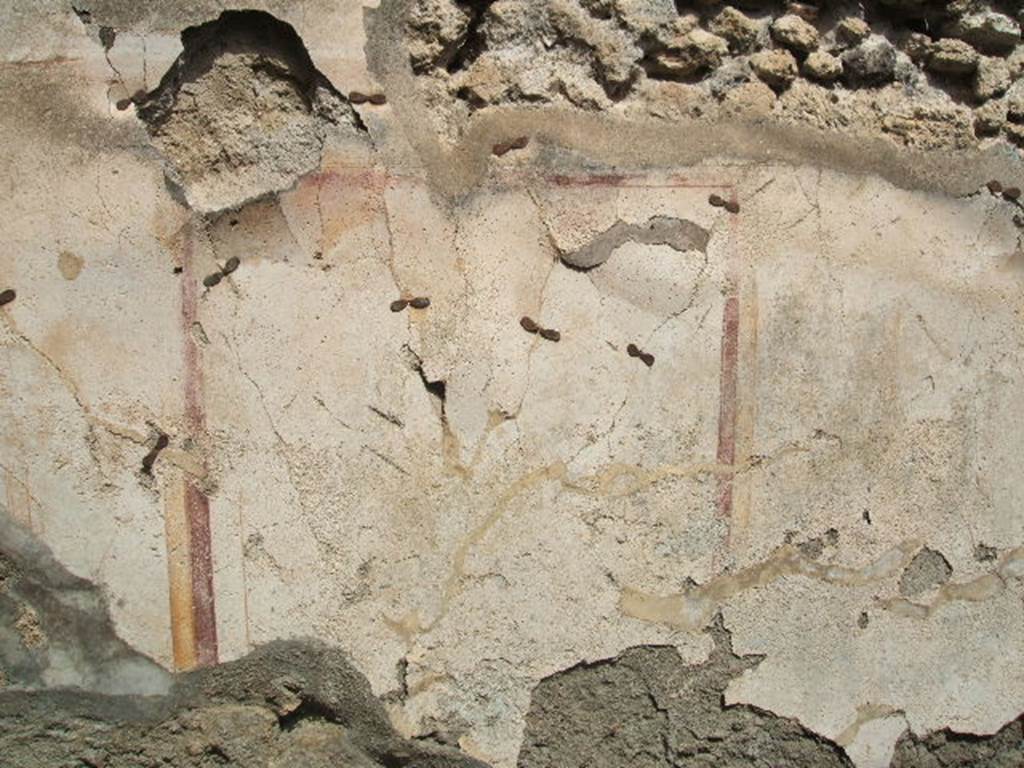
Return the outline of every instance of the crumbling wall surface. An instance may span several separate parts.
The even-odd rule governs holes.
[[[1024,680],[1024,210],[1021,9],[1004,0],[833,2],[602,0],[277,0],[141,3],[124,0],[0,2],[0,221],[0,752],[19,765],[178,765],[813,766],[1020,765]]]
[[[265,645],[241,660],[180,676],[171,689],[155,695],[107,695],[81,690],[49,690],[26,693],[0,692],[0,741],[6,766],[98,765],[116,767],[160,765],[311,766],[350,766],[354,768],[413,765],[429,768],[481,768],[485,765],[447,746],[403,739],[394,732],[381,703],[374,697],[364,677],[359,674],[340,651],[314,642],[278,641]]]
[[[729,637],[719,620],[708,628],[715,645],[706,662],[693,666],[682,664],[674,647],[647,647],[628,649],[614,659],[579,666],[542,681],[535,689],[519,759],[519,765],[562,767],[598,765],[671,766],[734,766],[765,765],[840,767],[851,765],[838,746],[807,731],[797,723],[747,706],[723,707],[723,694],[729,680],[758,664],[758,658],[736,656],[732,651]]]

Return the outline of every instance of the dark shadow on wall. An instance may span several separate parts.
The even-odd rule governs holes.
[[[313,640],[277,642],[258,648],[241,660],[174,676],[116,636],[104,596],[97,586],[68,572],[46,547],[12,521],[0,505],[0,766],[131,766],[164,764],[178,766],[349,766],[356,768],[419,766],[426,768],[486,768],[452,747],[403,739],[393,730],[382,704],[343,652]]]
[[[154,694],[166,692],[170,686],[170,676],[162,667],[129,647],[114,631],[105,596],[97,586],[72,574],[57,561],[48,549],[12,520],[4,507],[0,504],[0,674],[9,688],[77,687],[110,694]]]

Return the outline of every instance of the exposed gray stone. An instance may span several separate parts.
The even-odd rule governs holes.
[[[518,760],[519,768],[742,768],[753,766],[785,766],[789,768],[846,768],[852,765],[841,749],[826,739],[815,736],[794,721],[746,706],[723,707],[723,694],[730,680],[760,663],[758,657],[734,655],[728,633],[718,624],[711,629],[717,645],[707,663],[686,667],[673,647],[635,647],[612,659],[577,666],[544,679],[533,692],[523,743]]]
[[[819,43],[819,36],[816,28],[799,16],[794,14],[789,14],[778,18],[771,24],[771,34],[774,40],[780,44],[797,51],[807,53],[817,48]]]
[[[748,51],[753,48],[758,38],[760,27],[758,23],[732,6],[726,6],[710,21],[709,26],[710,31],[728,41],[731,49],[738,52]]]
[[[1005,53],[1012,49],[1021,39],[1021,29],[1019,24],[1009,17],[992,11],[984,11],[962,17],[950,25],[947,30],[950,35],[964,40],[983,52],[992,53]]]
[[[260,648],[239,660],[178,677],[170,693],[158,696],[104,696],[80,691],[0,692],[0,750],[7,766],[104,766],[111,768],[164,765],[199,767],[226,765],[250,768],[278,768],[285,766],[372,768],[410,764],[427,768],[487,768],[453,748],[424,741],[406,741],[395,733],[380,702],[373,695],[368,682],[353,668],[343,653],[312,641],[279,641]]]
[[[840,59],[824,51],[813,51],[802,64],[802,72],[811,79],[826,83],[836,81],[842,74],[843,68]]]
[[[990,136],[998,134],[1006,124],[1007,116],[1007,105],[1004,99],[990,101],[978,107],[975,111],[975,131],[980,136]]]
[[[924,548],[917,553],[905,570],[900,580],[899,587],[901,594],[908,597],[913,597],[947,582],[952,574],[952,568],[944,556],[935,550]]]
[[[975,98],[982,102],[1002,95],[1009,88],[1011,81],[1009,65],[1002,59],[985,57],[979,61],[973,83],[973,91]]]
[[[926,63],[927,68],[933,72],[950,75],[965,75],[973,73],[977,66],[979,57],[977,51],[971,46],[960,40],[946,38],[935,42],[930,47]]]
[[[865,20],[858,17],[851,16],[843,18],[837,25],[835,32],[836,38],[839,43],[845,46],[852,46],[858,44],[870,35],[870,28]]]
[[[694,251],[705,252],[710,235],[708,231],[690,221],[663,216],[650,218],[645,224],[637,225],[619,221],[596,237],[584,248],[561,255],[562,260],[568,265],[577,269],[589,269],[602,265],[617,248],[627,242],[632,242],[653,245],[667,245],[679,252]]]
[[[1019,80],[1011,86],[1006,95],[1007,111],[1008,118],[1011,122],[1020,123],[1024,122],[1024,81]]]
[[[796,59],[790,52],[783,50],[770,50],[756,53],[750,57],[750,65],[759,78],[776,91],[782,91],[791,84],[796,77],[798,72]]]
[[[668,48],[657,52],[645,62],[645,67],[649,75],[669,79],[690,79],[718,66],[728,51],[728,45],[725,39],[699,28],[690,31],[674,40]]]
[[[903,37],[900,42],[900,47],[914,63],[923,64],[928,59],[932,44],[932,40],[928,36],[918,32],[910,32]]]
[[[850,84],[856,86],[883,84],[892,80],[894,76],[896,63],[896,50],[889,41],[878,35],[873,35],[856,47],[843,53],[842,60],[844,67],[844,79]]]
[[[1017,768],[1021,765],[1024,754],[1024,718],[1017,718],[990,736],[957,733],[945,730],[918,737],[908,732],[897,743],[889,768]]]
[[[425,0],[411,5],[407,22],[407,35],[410,60],[415,71],[423,71],[430,67],[448,66],[468,31],[471,15],[467,9],[452,0]]]

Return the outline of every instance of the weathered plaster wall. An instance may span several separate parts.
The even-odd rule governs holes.
[[[168,2],[0,3],[0,176],[3,180],[0,331],[0,736],[20,764],[277,764],[347,760],[354,765],[896,765],[1019,765],[1024,686],[1024,263],[1017,99],[1024,55],[1014,3],[891,1],[867,4],[591,2]]]

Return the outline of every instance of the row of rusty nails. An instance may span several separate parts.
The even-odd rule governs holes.
[[[493,145],[492,152],[495,156],[501,156],[514,149],[524,149],[529,143],[529,138],[526,136],[521,136],[506,142],[501,142]]]
[[[648,367],[652,367],[655,361],[654,355],[644,352],[635,345],[631,343],[626,346],[627,353],[630,357],[639,358]]]
[[[208,288],[216,286],[222,279],[235,271],[240,266],[240,261],[238,257],[231,257],[219,271],[207,275],[203,280],[203,285]]]
[[[353,104],[361,104],[368,103],[374,105],[383,105],[387,101],[386,96],[382,93],[367,94],[357,91],[353,91],[348,94],[348,101]]]
[[[708,199],[708,202],[715,207],[721,207],[730,213],[735,214],[739,212],[740,208],[738,202],[731,200],[727,200],[717,194],[711,194]]]
[[[985,184],[990,193],[995,196],[1000,196],[1007,201],[1014,204],[1020,209],[1024,209],[1021,203],[1021,197],[1022,193],[1020,187],[1005,187],[997,180],[992,180]],[[1019,228],[1024,228],[1024,215],[1017,213],[1013,217],[1013,223]]]
[[[417,309],[424,309],[430,306],[430,299],[427,297],[417,297],[410,299],[400,299],[393,301],[390,305],[391,312],[400,312],[408,306]]]
[[[1004,187],[998,180],[992,180],[985,185],[993,195],[1000,195],[1006,199],[1015,202],[1020,199],[1022,193],[1020,188],[1016,187]]]
[[[529,333],[539,335],[544,339],[556,342],[560,340],[561,336],[560,332],[554,329],[542,328],[538,323],[528,316],[523,316],[520,320],[521,327]],[[631,343],[627,347],[627,352],[629,356],[638,358],[649,367],[653,366],[655,359],[652,354],[641,351],[636,345]]]
[[[561,335],[558,330],[540,327],[541,326],[528,316],[523,316],[520,320],[521,327],[529,333],[536,334],[549,341],[556,342],[560,341]]]

